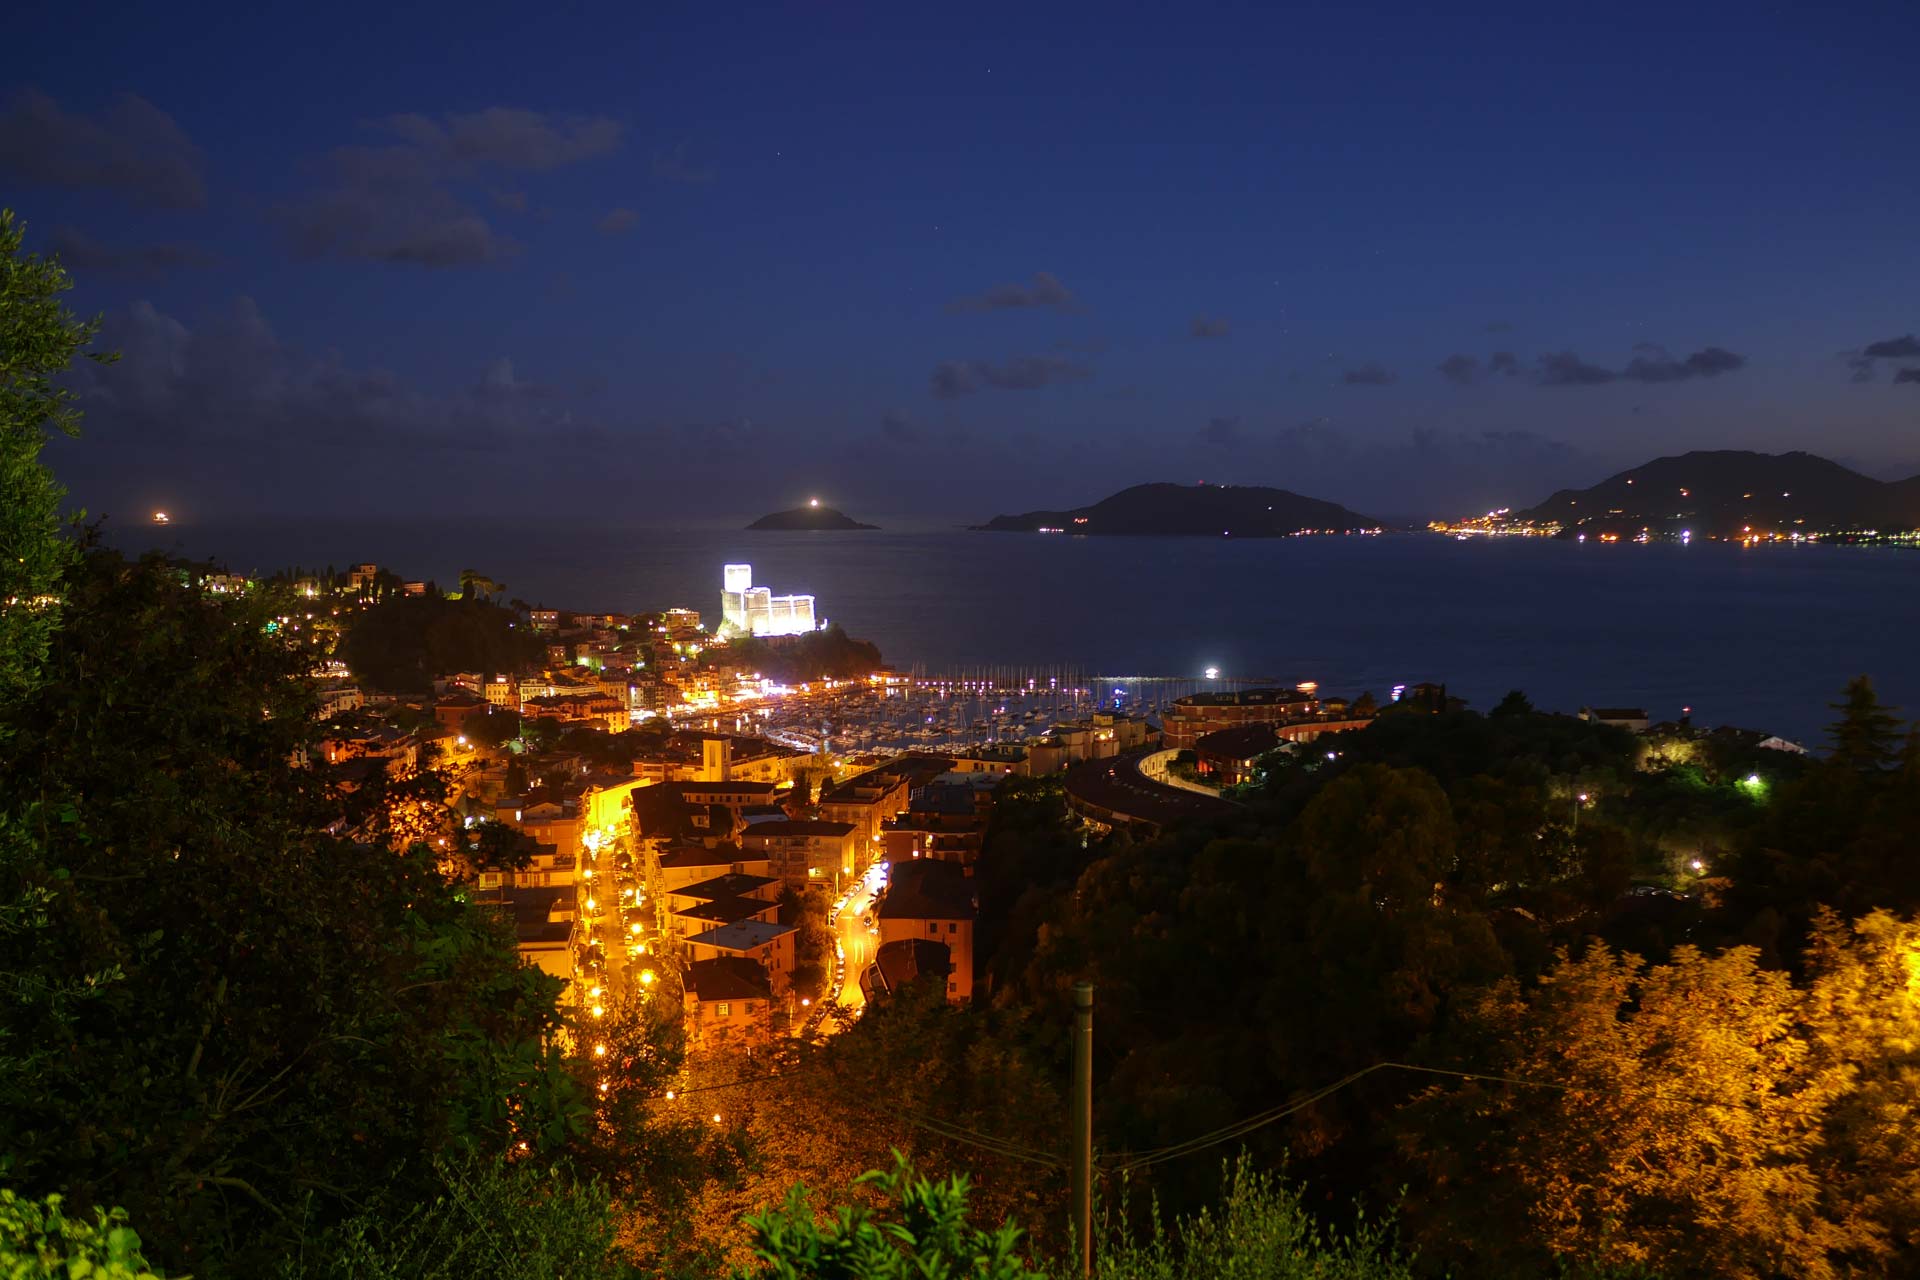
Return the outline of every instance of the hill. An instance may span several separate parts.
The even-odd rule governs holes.
[[[1513,513],[1512,519],[1560,523],[1564,533],[1638,535],[1643,529],[1655,535],[1731,538],[1760,535],[1920,528],[1920,477],[1891,483],[1876,480],[1821,457],[1800,451],[1772,454],[1747,451],[1697,451],[1658,459],[1616,474],[1587,489],[1563,489],[1531,509]]]
[[[857,522],[835,508],[813,504],[765,515],[746,527],[750,530],[840,530],[844,531],[877,530],[878,526]]]
[[[1092,505],[1068,510],[1047,510],[997,516],[976,530],[1017,532],[1056,531],[1087,535],[1121,535],[1271,537],[1311,533],[1348,533],[1379,529],[1382,523],[1333,503],[1270,487],[1199,484],[1148,483],[1127,488]]]

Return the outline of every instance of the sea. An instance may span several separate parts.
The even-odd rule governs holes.
[[[1517,688],[1544,710],[1639,706],[1656,718],[1760,729],[1819,749],[1830,706],[1852,676],[1870,675],[1885,701],[1920,716],[1920,549],[1843,546],[1605,545],[1522,538],[1462,540],[1417,533],[1262,540],[1114,537],[968,532],[763,532],[544,526],[536,529],[421,522],[340,526],[306,523],[122,526],[107,537],[128,553],[153,549],[217,561],[246,574],[375,560],[403,576],[456,588],[461,569],[476,569],[504,585],[505,596],[552,608],[622,612],[689,606],[717,625],[723,564],[751,563],[756,586],[816,596],[818,615],[878,644],[888,664],[937,674],[1010,668],[1069,671],[1091,677],[1198,679],[1211,668],[1222,682],[1317,680],[1323,694],[1371,692],[1384,702],[1393,686],[1432,680],[1482,710]]]

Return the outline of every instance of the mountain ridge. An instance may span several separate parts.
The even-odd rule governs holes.
[[[993,517],[986,524],[971,526],[974,531],[1009,532],[1059,531],[1083,535],[1276,537],[1310,533],[1378,531],[1383,524],[1338,504],[1271,487],[1209,484],[1189,485],[1154,481],[1123,489],[1093,504],[1069,509],[1046,509]]]
[[[1741,450],[1703,450],[1661,457],[1616,473],[1585,489],[1562,488],[1535,506],[1511,513],[1511,520],[1558,523],[1564,537],[1590,533],[1636,534],[1642,531],[1710,537],[1738,537],[1759,534],[1823,533],[1846,530],[1920,528],[1920,475],[1897,481],[1879,481],[1818,455],[1799,450],[1778,454]]]

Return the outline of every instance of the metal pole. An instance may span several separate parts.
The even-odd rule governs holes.
[[[1090,1276],[1092,1259],[1091,1229],[1092,1049],[1093,984],[1078,981],[1074,987],[1074,1056],[1071,1110],[1072,1142],[1071,1189],[1072,1207],[1079,1276]]]

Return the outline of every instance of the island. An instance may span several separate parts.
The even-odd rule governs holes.
[[[1751,451],[1693,451],[1655,459],[1583,489],[1562,489],[1531,508],[1491,512],[1458,522],[1438,522],[1432,527],[1448,533],[1519,533],[1613,542],[1720,540],[1743,542],[1837,539],[1869,540],[1909,538],[1920,526],[1920,475],[1899,481],[1880,481],[1804,450],[1775,454]]]
[[[871,531],[878,530],[879,526],[858,522],[834,507],[821,505],[817,500],[812,500],[807,505],[765,515],[747,526],[747,530],[782,530]]]
[[[1066,533],[1085,535],[1272,537],[1324,534],[1380,533],[1386,525],[1335,503],[1271,487],[1210,484],[1188,485],[1162,482],[1135,485],[1092,505],[1068,510],[1043,510],[1014,515],[998,515],[984,525],[972,526],[976,531]]]

